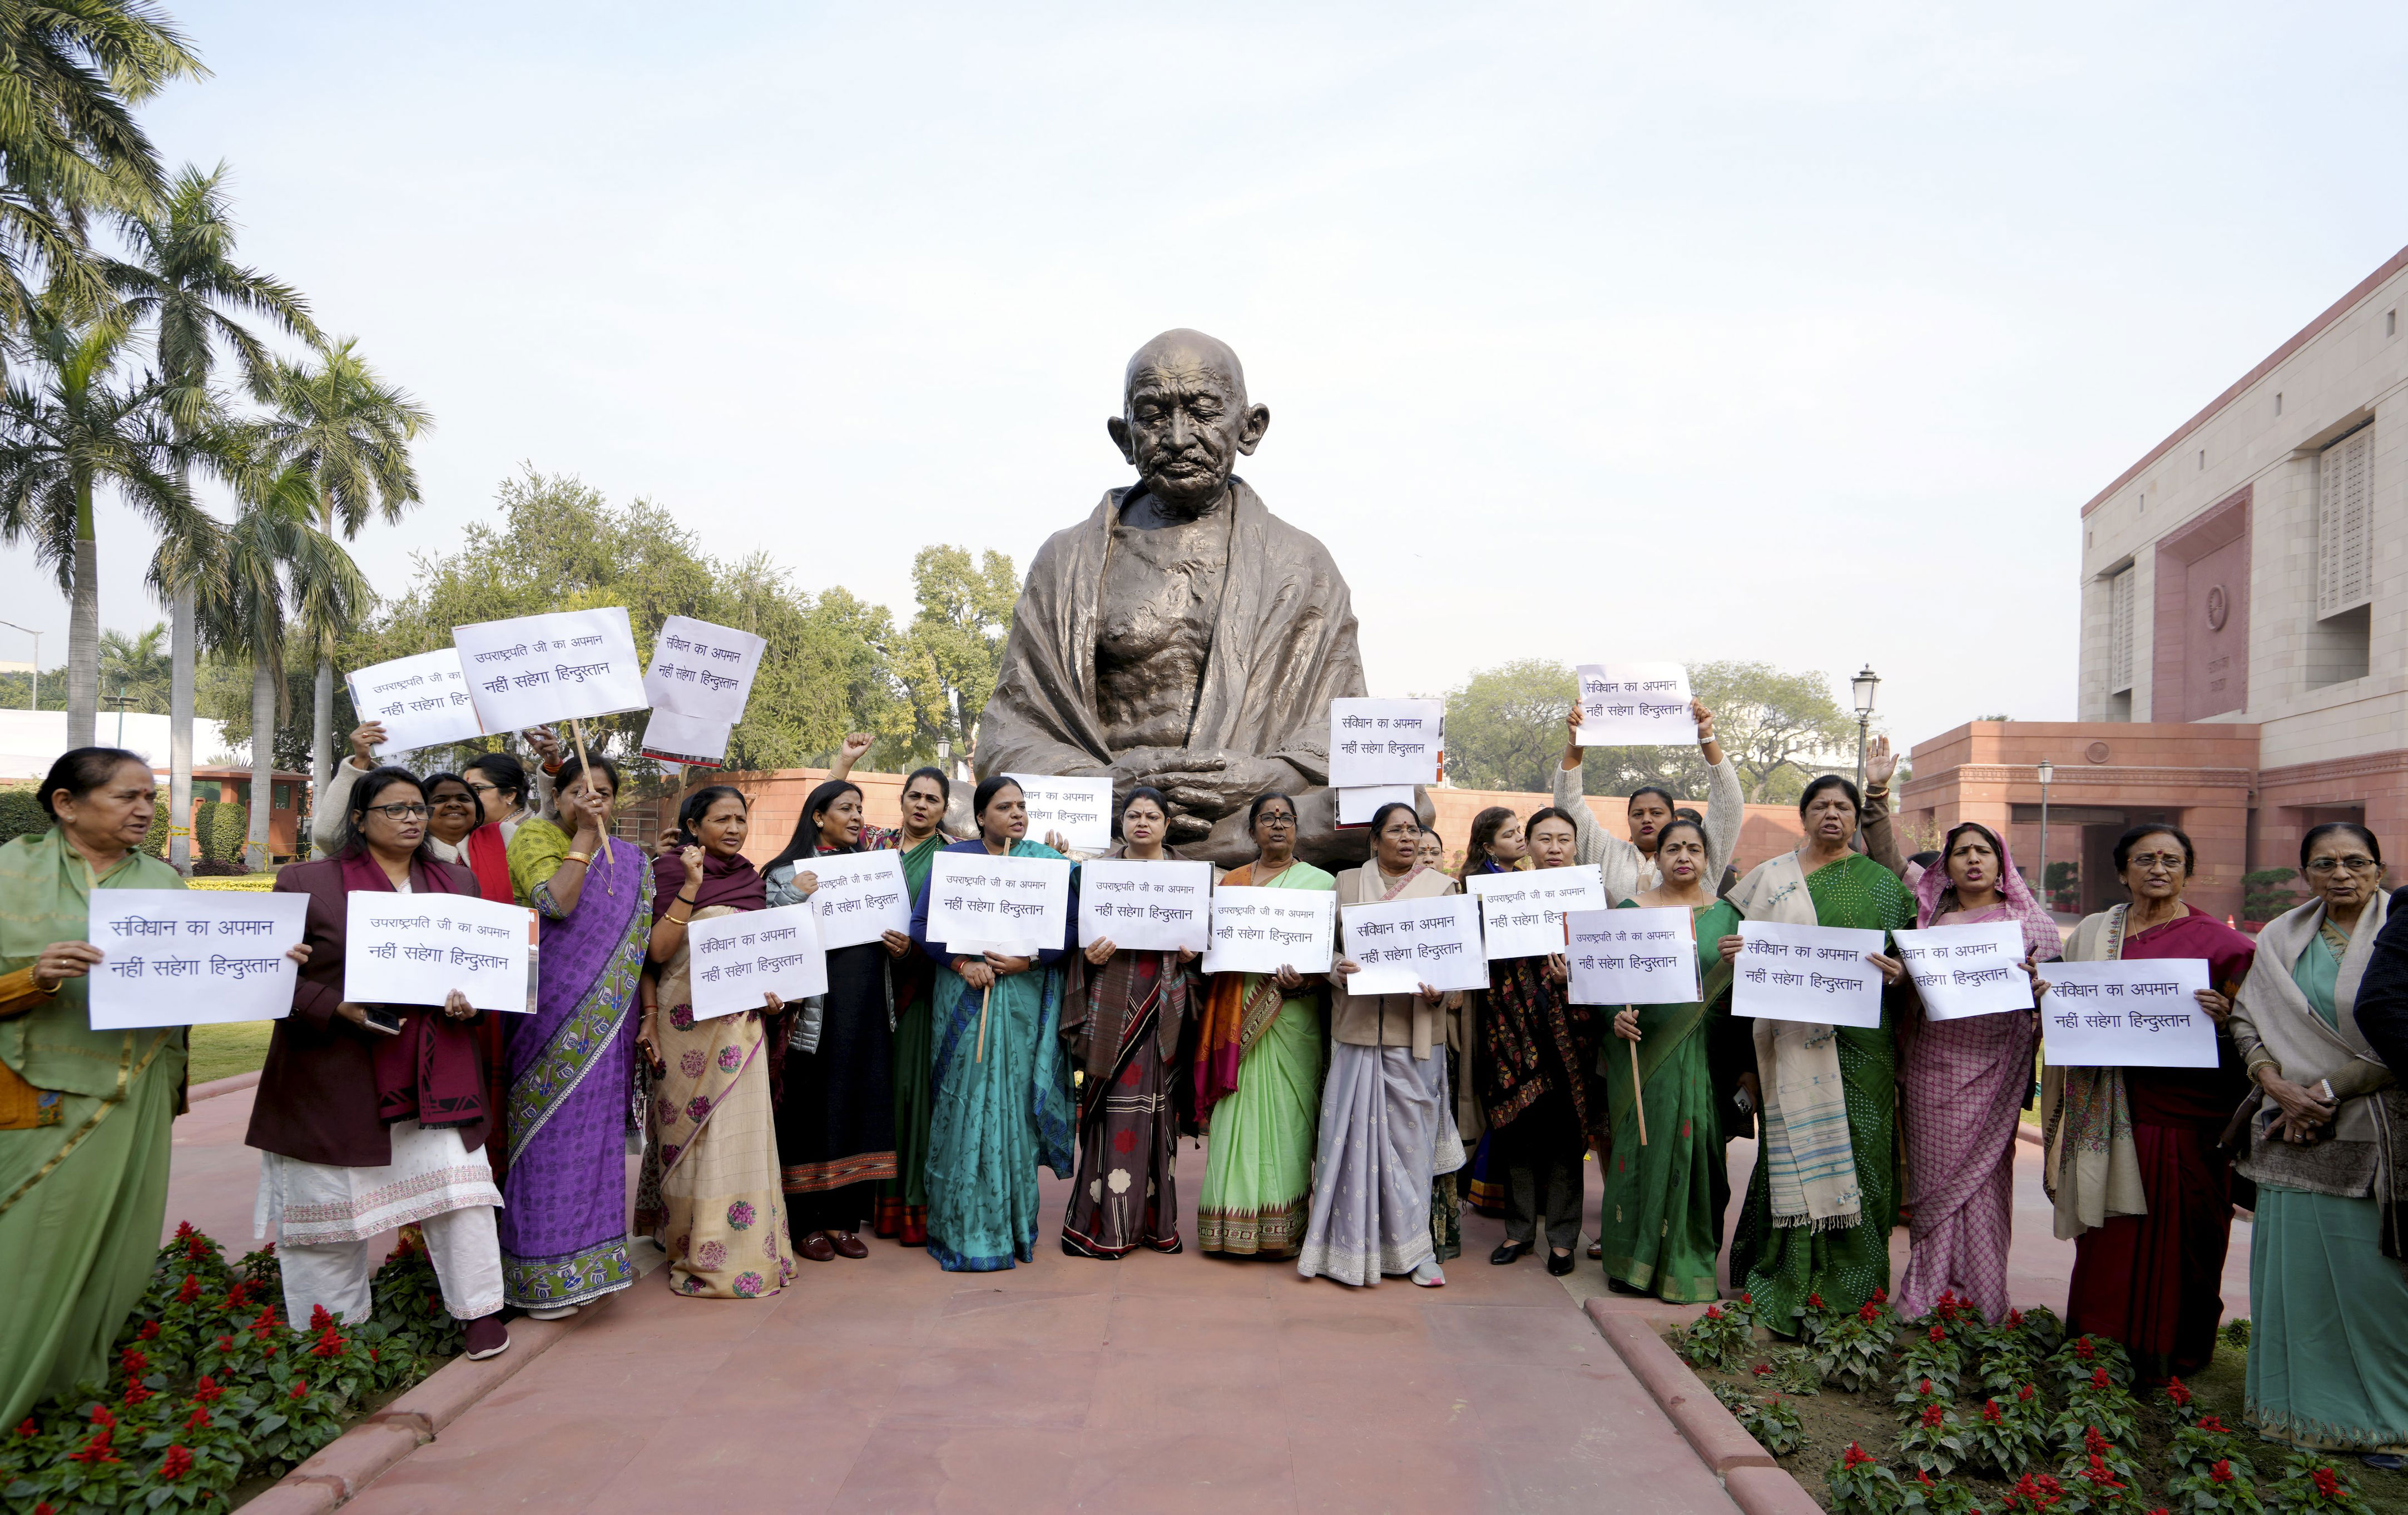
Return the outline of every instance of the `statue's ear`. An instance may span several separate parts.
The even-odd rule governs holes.
[[[1125,417],[1113,416],[1107,421],[1108,432],[1126,462],[1134,465],[1137,462],[1131,430]]]
[[[1262,405],[1253,405],[1245,410],[1237,443],[1240,453],[1252,456],[1268,428],[1269,418],[1268,407]]]

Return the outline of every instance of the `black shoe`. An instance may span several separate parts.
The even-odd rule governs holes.
[[[1571,1274],[1574,1265],[1574,1254],[1569,1251],[1558,1252],[1551,1251],[1546,1264],[1549,1275],[1560,1277]]]
[[[1531,1243],[1508,1240],[1502,1243],[1493,1251],[1489,1260],[1493,1265],[1505,1265],[1514,1263],[1531,1249]]]

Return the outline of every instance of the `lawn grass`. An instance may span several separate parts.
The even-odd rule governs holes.
[[[274,1023],[265,1021],[193,1026],[190,1033],[190,1082],[197,1084],[262,1068]]]

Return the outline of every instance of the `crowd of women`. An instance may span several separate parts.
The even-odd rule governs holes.
[[[309,900],[292,1015],[275,1027],[247,1139],[263,1152],[257,1219],[280,1233],[287,1315],[366,1313],[369,1238],[417,1223],[472,1357],[505,1351],[509,1311],[556,1320],[633,1283],[624,1154],[641,1137],[635,1231],[660,1243],[678,1294],[738,1299],[778,1294],[810,1264],[867,1257],[866,1231],[972,1272],[1032,1262],[1040,1233],[1039,1168],[1072,1179],[1059,1244],[1078,1258],[1182,1251],[1179,1138],[1203,1141],[1195,1245],[1211,1255],[1289,1260],[1307,1278],[1442,1286],[1466,1199],[1506,1219],[1492,1262],[1574,1269],[1589,1157],[1604,1180],[1594,1246],[1609,1288],[1687,1304],[1743,1291],[1776,1332],[1890,1292],[1910,1318],[1951,1296],[2004,1316],[2017,1125],[2037,1099],[2057,1236],[2074,1242],[2067,1325],[2123,1342],[2146,1379],[2197,1371],[2213,1353],[2233,1208],[2253,1210],[2249,1419],[2281,1440],[2385,1456],[2408,1451],[2408,1103],[2389,1071],[2408,1056],[2408,935],[2392,920],[2375,836],[2348,822],[2313,827],[2299,860],[2311,897],[2250,937],[2184,903],[2196,852],[2172,824],[2135,826],[2113,851],[2127,900],[2065,932],[2034,896],[1998,833],[1969,822],[1914,858],[1900,857],[1886,806],[1895,762],[1876,744],[1866,790],[1831,776],[1805,787],[1800,845],[1737,876],[1740,786],[1698,707],[1711,794],[1702,817],[1653,788],[1629,797],[1627,838],[1600,826],[1581,795],[1578,730],[1570,731],[1552,806],[1477,816],[1458,869],[1407,804],[1373,816],[1369,861],[1334,876],[1297,858],[1295,799],[1266,793],[1246,814],[1257,856],[1222,883],[1333,893],[1339,905],[1442,896],[1498,870],[1594,868],[1612,905],[1689,911],[1702,990],[1694,1004],[1574,1005],[1561,954],[1494,961],[1484,993],[1352,993],[1353,961],[1207,976],[1193,952],[1125,950],[1105,939],[959,954],[928,938],[928,878],[938,850],[1052,859],[1012,779],[979,783],[960,839],[940,829],[954,795],[937,768],[908,777],[898,829],[867,825],[853,737],[770,864],[753,866],[746,796],[716,784],[683,796],[675,831],[653,853],[610,838],[620,774],[531,733],[538,771],[499,753],[431,777],[373,761],[380,730],[364,726],[317,822],[323,860],[284,867],[273,887]],[[164,1208],[168,1131],[184,1079],[181,1032],[92,1032],[82,1012],[89,891],[182,885],[137,849],[154,805],[150,770],[129,752],[87,748],[59,760],[41,793],[55,827],[0,847],[0,1268],[13,1326],[0,1341],[0,1421],[94,1369],[142,1286]],[[1729,998],[1742,920],[1882,930],[2003,922],[2019,927],[2041,1006],[2054,959],[2204,958],[2221,1061],[2205,1069],[2036,1067],[2038,1011],[1928,1021],[1895,949],[1869,955],[1885,983],[1882,1024],[1860,1029],[1733,1017]],[[528,906],[541,920],[534,1014],[352,1003],[342,998],[345,901],[355,891],[466,893]],[[910,930],[829,952],[824,995],[697,1020],[689,988],[692,922],[810,900],[830,855],[896,850],[915,902]],[[1168,860],[1169,801],[1143,787],[1117,799],[1115,858]],[[1726,1143],[1756,1141],[1748,1189],[1732,1211]],[[1909,1260],[1892,1279],[1888,1239],[1904,1219]]]

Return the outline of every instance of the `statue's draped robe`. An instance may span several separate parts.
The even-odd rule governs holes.
[[[1326,791],[1329,700],[1367,693],[1348,588],[1323,543],[1271,515],[1249,485],[1231,478],[1228,552],[1184,748],[1203,752],[1222,750],[1285,761],[1303,776],[1297,852],[1309,861],[1361,859],[1360,832],[1350,853],[1336,836],[1333,796]],[[981,719],[975,766],[980,775],[1016,772],[1068,777],[1097,775],[1117,756],[1096,712],[1096,657],[1111,530],[1128,489],[1110,490],[1084,523],[1054,534],[1029,566],[1003,656],[996,688]],[[1183,854],[1232,865],[1254,856],[1241,807]]]

